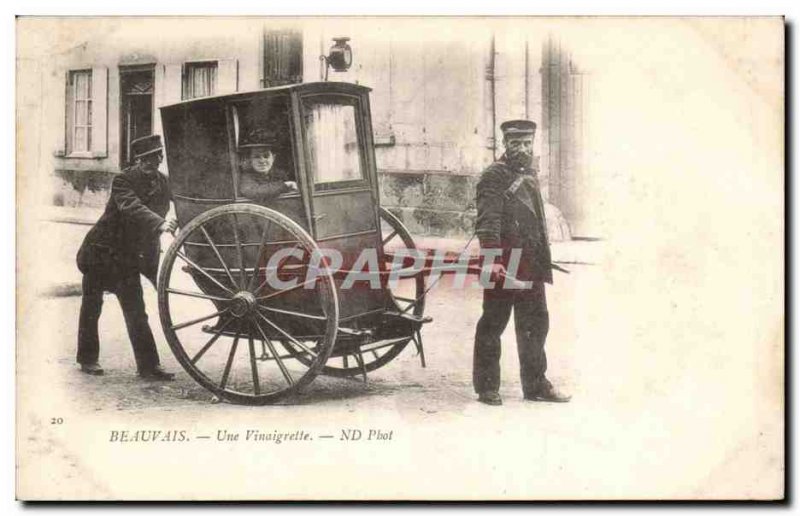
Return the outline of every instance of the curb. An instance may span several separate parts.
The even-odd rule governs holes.
[[[78,281],[73,283],[66,283],[49,286],[43,289],[40,293],[40,297],[53,298],[81,296],[82,294],[82,285]]]

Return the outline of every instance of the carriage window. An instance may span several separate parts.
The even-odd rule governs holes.
[[[360,180],[364,178],[359,151],[355,106],[348,103],[328,103],[313,100],[304,102],[308,149],[311,165],[311,172],[314,183],[318,184]]]
[[[296,178],[291,140],[289,96],[277,96],[263,97],[234,104],[232,110],[236,148],[238,175],[238,195],[256,201],[267,202],[280,195],[291,195],[296,193],[296,188],[290,189],[286,182],[296,183]]]

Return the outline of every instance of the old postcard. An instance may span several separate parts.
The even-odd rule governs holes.
[[[784,19],[777,17],[682,18],[416,17],[19,17],[16,24],[17,252],[17,498],[29,500],[778,500],[785,494],[784,264]]]

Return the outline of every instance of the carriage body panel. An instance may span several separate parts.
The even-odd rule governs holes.
[[[161,108],[170,181],[179,225],[183,226],[199,215],[217,206],[235,203],[262,204],[285,215],[309,232],[321,247],[338,251],[343,256],[342,271],[351,270],[363,248],[381,250],[377,174],[372,143],[368,88],[354,84],[329,82],[301,84],[192,100]],[[255,127],[276,135],[279,143],[275,167],[286,170],[298,185],[298,192],[281,195],[266,202],[258,202],[241,195],[239,188],[241,143],[245,134]],[[359,284],[352,289],[339,290],[342,319],[352,319],[383,311],[388,306],[384,292]],[[216,258],[203,237],[187,246],[187,255],[199,265],[221,274]],[[226,260],[235,263],[236,244],[232,227],[209,228],[209,234]],[[239,238],[247,259],[252,260],[261,238],[246,222],[238,221]],[[209,281],[196,278],[202,288],[214,291]],[[289,241],[277,230],[269,238],[279,241]]]
[[[398,219],[380,207],[368,88],[348,83],[325,82],[300,84],[191,100],[161,108],[169,178],[180,232],[164,256],[158,283],[160,317],[169,345],[186,371],[207,389],[232,402],[254,404],[272,403],[298,391],[319,373],[341,376],[363,374],[387,364],[413,340],[424,362],[419,328],[423,321],[424,279],[421,274],[411,279],[411,287],[405,299],[394,294],[387,285],[387,261],[393,252],[386,243],[395,238],[405,248],[414,248],[413,240]],[[258,177],[253,148],[266,146],[252,143],[254,134],[263,134],[271,150],[271,167]],[[314,253],[335,253],[342,261],[334,266],[314,261]],[[354,283],[347,275],[354,271],[367,273]],[[286,181],[296,182],[296,190],[285,191]],[[181,304],[169,302],[181,296]]]

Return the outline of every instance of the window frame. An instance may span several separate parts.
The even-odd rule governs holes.
[[[181,100],[183,101],[209,97],[217,95],[219,90],[219,74],[220,68],[218,59],[210,59],[206,60],[188,61],[182,64],[181,83]],[[208,95],[196,96],[188,96],[187,87],[189,76],[194,70],[205,67],[214,69],[212,85],[212,90]]]
[[[318,193],[345,190],[370,188],[370,177],[366,152],[366,138],[364,126],[362,100],[360,96],[340,93],[314,93],[306,95],[302,95],[299,99],[300,117],[302,126],[303,146],[307,177],[312,193]],[[306,121],[306,102],[313,101],[325,102],[325,100],[333,101],[328,104],[343,104],[353,106],[359,161],[361,172],[361,178],[338,181],[324,182],[317,182],[314,178],[313,164],[311,159],[310,138]]]
[[[302,30],[287,28],[282,29],[265,29],[262,33],[260,55],[260,84],[262,88],[266,88],[291,84],[298,84],[303,82],[304,70],[303,34]],[[285,49],[285,53],[280,52]],[[285,67],[280,66],[285,63]]]
[[[95,156],[92,150],[93,121],[92,110],[95,100],[92,96],[93,90],[93,68],[83,68],[68,71],[67,77],[66,120],[65,126],[66,140],[66,157],[76,158],[94,158]],[[76,84],[77,77],[84,74],[88,79],[86,98],[78,99]],[[76,150],[75,146],[76,138],[76,130],[80,127],[86,130],[85,145],[86,149]],[[77,102],[85,102],[86,123],[80,126],[77,123]]]
[[[118,98],[119,114],[118,118],[119,128],[119,138],[120,144],[118,153],[119,167],[122,168],[133,162],[129,153],[129,149],[130,143],[134,140],[125,127],[125,116],[127,113],[126,109],[131,107],[125,105],[125,98],[131,95],[127,90],[123,88],[123,83],[130,80],[129,76],[139,74],[148,74],[152,82],[150,93],[142,94],[151,96],[150,115],[150,129],[149,133],[153,134],[155,128],[157,107],[156,104],[156,63],[151,64],[129,65],[120,65],[118,68],[118,75],[119,83]]]
[[[241,173],[239,155],[241,149],[239,143],[242,136],[242,130],[241,113],[244,107],[248,109],[263,98],[254,96],[235,100],[229,103],[225,109],[229,112],[231,128],[229,142],[229,151],[232,157],[233,182],[236,199],[246,199],[240,194],[239,177]],[[302,181],[300,178],[301,170],[295,150],[297,146],[295,142],[294,120],[291,96],[286,93],[268,97],[270,101],[279,100],[285,103],[286,111],[287,131],[290,137],[288,150],[291,154],[292,176],[298,185],[298,190],[281,193],[277,198],[300,198]]]

